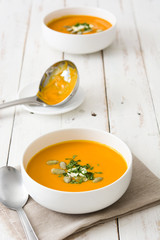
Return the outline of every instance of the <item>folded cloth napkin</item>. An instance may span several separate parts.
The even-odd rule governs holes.
[[[45,208],[36,203],[31,197],[28,202],[24,208],[27,215],[36,233],[40,240],[60,240],[65,238],[70,235],[104,222],[120,217],[125,215],[160,203],[160,180],[143,165],[138,159],[134,157],[133,162],[133,174],[130,186],[122,198],[112,205],[100,211],[94,213],[79,215],[75,215],[63,214],[52,211]],[[4,233],[5,231],[8,237],[4,239],[24,240],[26,239],[17,214],[15,211],[8,209],[0,203],[0,230],[3,226]]]

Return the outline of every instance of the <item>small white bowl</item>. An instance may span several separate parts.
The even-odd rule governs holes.
[[[131,179],[132,173],[132,156],[130,151],[126,144],[118,138],[111,134],[101,130],[79,128],[75,129],[66,129],[55,131],[38,138],[29,145],[24,153],[23,158],[21,164],[22,175],[25,187],[32,198],[37,202],[43,206],[49,209],[59,212],[73,214],[80,214],[92,212],[102,209],[109,206],[115,202],[124,194],[128,187]],[[48,188],[40,184],[35,181],[29,176],[25,170],[30,159],[38,152],[44,148],[53,144],[60,142],[66,141],[69,140],[90,140],[105,144],[113,148],[119,152],[123,156],[126,161],[127,165],[127,169],[125,173],[117,180],[111,184],[101,188],[94,190],[87,191],[81,192],[72,192],[60,191]]]
[[[58,50],[69,53],[78,54],[85,54],[95,52],[103,49],[107,47],[112,43],[115,38],[116,28],[116,18],[112,13],[102,9],[96,8],[90,8],[81,7],[77,8],[65,8],[54,11],[45,16],[44,20],[43,18],[42,30],[44,38],[49,45]],[[63,33],[50,29],[47,25],[50,21],[54,19],[59,18],[67,15],[88,15],[102,18],[108,21],[112,24],[112,27],[102,32],[98,33],[82,35],[79,35]]]

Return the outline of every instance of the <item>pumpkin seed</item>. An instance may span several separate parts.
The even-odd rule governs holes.
[[[51,169],[51,173],[58,175],[63,175],[61,174],[65,173],[65,171],[61,169],[53,168]]]
[[[98,33],[104,31],[100,29],[97,29],[96,33],[97,32]]]
[[[94,183],[96,183],[102,181],[104,179],[102,177],[98,177],[94,179],[93,182]]]
[[[89,180],[85,177],[83,177],[83,181],[85,182]]]
[[[48,166],[49,165],[53,165],[58,164],[59,161],[55,160],[50,160],[46,162]]]
[[[66,163],[64,162],[60,162],[60,165],[61,169],[66,169]]]
[[[65,184],[66,183],[70,183],[71,181],[71,176],[65,176],[64,179]]]

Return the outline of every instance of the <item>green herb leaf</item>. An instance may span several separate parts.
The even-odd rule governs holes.
[[[78,183],[81,184],[83,182],[83,178],[79,179]]]
[[[72,158],[65,158],[65,160],[72,160]]]
[[[90,180],[93,180],[94,178],[94,173],[90,172],[88,172],[84,175]]]
[[[71,180],[70,184],[71,183],[72,184],[76,183],[76,180]]]

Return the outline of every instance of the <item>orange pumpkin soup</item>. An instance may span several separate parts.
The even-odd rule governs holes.
[[[112,183],[118,179],[124,174],[127,169],[127,165],[125,160],[120,153],[113,149],[103,144],[97,142],[84,140],[70,140],[72,141],[61,142],[43,149],[35,155],[31,159],[28,164],[26,170],[30,177],[39,183],[49,188],[62,191],[75,192],[87,191],[97,189],[108,185]]]
[[[64,33],[73,34],[88,34],[97,33],[106,30],[112,26],[112,24],[106,20],[98,17],[82,15],[69,15],[57,19],[53,19],[52,21],[47,24],[48,27],[56,31]]]
[[[48,83],[47,85],[43,84],[42,85],[37,95],[41,100],[49,105],[53,105],[57,104],[61,102],[69,96],[72,92],[76,84],[77,80],[77,73],[76,69],[75,69],[70,66],[69,65],[67,61],[66,61],[58,66],[56,70],[49,76]]]

